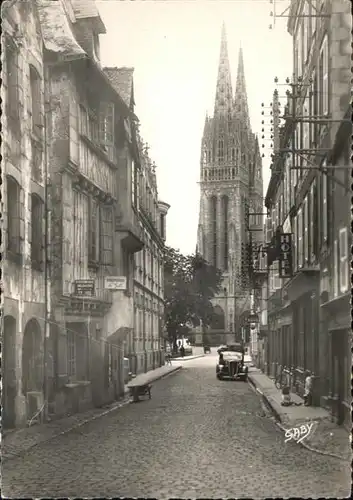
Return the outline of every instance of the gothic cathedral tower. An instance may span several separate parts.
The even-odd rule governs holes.
[[[252,133],[248,108],[242,48],[239,53],[235,94],[233,98],[232,84],[225,27],[223,23],[217,82],[213,117],[206,116],[201,148],[200,189],[200,206],[198,232],[198,252],[211,264],[222,270],[223,274],[222,292],[214,300],[215,310],[219,315],[218,329],[229,332],[225,338],[219,339],[220,342],[232,342],[240,332],[236,331],[240,314],[250,309],[250,296],[242,267],[242,245],[249,239],[246,223],[246,210],[259,214],[263,212],[263,197],[262,164],[257,137]],[[254,233],[253,239],[261,240],[262,216],[253,216],[252,226],[257,225],[260,231]]]

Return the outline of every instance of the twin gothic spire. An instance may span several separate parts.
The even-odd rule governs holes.
[[[244,67],[242,47],[239,49],[237,77],[236,82],[235,96],[233,97],[231,75],[228,53],[228,47],[226,34],[225,23],[223,22],[222,28],[220,54],[218,70],[214,111],[214,117],[219,116],[227,117],[230,120],[232,116],[242,122],[246,127],[250,128],[250,124],[246,89]]]

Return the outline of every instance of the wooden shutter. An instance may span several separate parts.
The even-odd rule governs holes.
[[[31,256],[32,254],[32,239],[33,227],[32,223],[33,221],[32,204],[32,194],[28,194],[28,204],[27,209],[29,214],[30,213],[31,214],[28,220],[27,227],[28,225],[28,233],[27,240],[31,247]]]
[[[113,213],[111,207],[102,207],[101,212],[101,259],[104,265],[113,265]]]
[[[338,286],[339,274],[338,269],[339,265],[338,258],[338,242],[336,239],[334,242],[334,253],[333,272],[333,287],[334,297],[337,297],[338,293]]]
[[[25,238],[25,196],[24,191],[20,186],[19,188],[19,234],[18,249],[18,253],[21,253],[23,242]]]

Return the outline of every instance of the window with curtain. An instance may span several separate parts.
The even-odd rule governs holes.
[[[303,208],[303,264],[307,264],[309,261],[309,199],[307,196],[304,201]]]
[[[323,173],[321,176],[321,181],[322,203],[322,215],[321,219],[322,229],[322,243],[327,242],[328,238],[328,188],[327,175]]]
[[[298,212],[298,266],[300,269],[303,265],[303,259],[304,255],[303,248],[303,211],[301,207]]]

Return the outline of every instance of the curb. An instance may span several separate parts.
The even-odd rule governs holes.
[[[277,421],[276,425],[284,432],[288,429],[282,424],[280,414],[275,410],[266,396],[258,387],[257,389],[255,382],[248,376],[248,380],[254,388],[256,392],[260,394],[264,403],[270,409]],[[331,457],[345,461],[349,460],[349,459],[337,454],[324,451],[313,447],[309,445],[302,441],[299,444],[310,451],[326,456],[331,456]]]
[[[199,354],[201,355],[196,355],[191,357],[185,358],[180,358],[182,357],[176,358],[172,358],[172,362],[173,360],[176,361],[191,361],[191,360],[203,357],[205,357],[205,354]]]
[[[58,437],[66,434],[72,431],[81,427],[86,424],[105,416],[112,412],[130,404],[131,400],[129,394],[125,392],[124,398],[118,402],[117,402],[111,407],[101,413],[82,421],[62,431],[52,435],[29,446],[17,452],[13,453],[9,452],[10,453],[6,454],[6,450],[3,450],[2,457],[2,461],[5,461],[20,457],[20,456],[36,447],[40,445],[48,442]],[[182,366],[178,366],[174,368],[176,369],[170,371],[164,375],[159,376],[152,381],[154,382],[166,378],[171,375],[176,373],[182,369]]]

